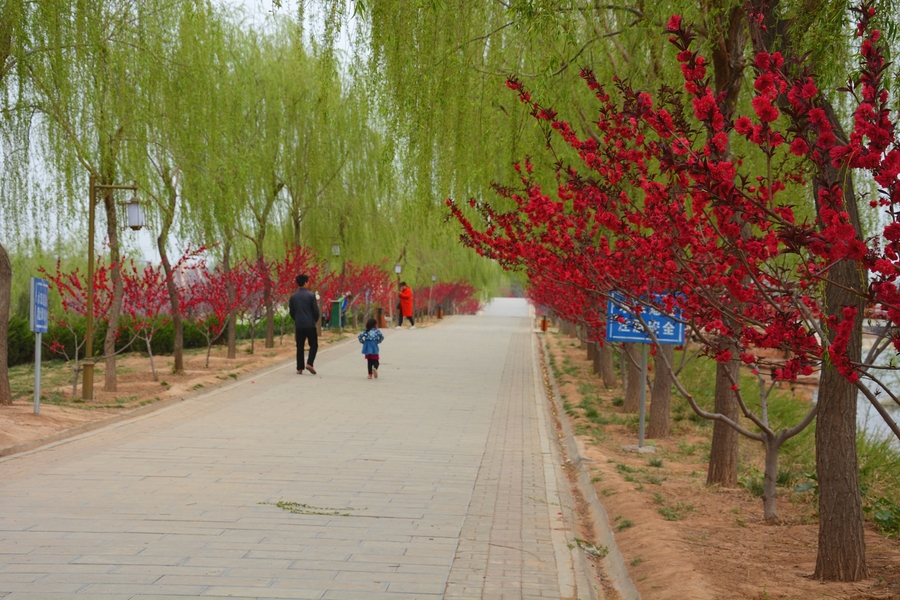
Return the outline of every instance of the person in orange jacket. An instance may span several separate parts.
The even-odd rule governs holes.
[[[413,312],[412,291],[404,281],[400,283],[398,310],[398,324],[396,329],[401,329],[404,316],[409,320],[411,326],[410,329],[415,329],[415,325],[413,317]]]

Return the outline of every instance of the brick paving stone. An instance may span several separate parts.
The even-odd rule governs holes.
[[[536,380],[529,318],[455,317],[433,327],[386,333],[379,380],[367,380],[358,346],[352,343],[319,353],[318,376],[296,376],[290,363],[158,411],[31,452],[0,460],[0,597],[4,600],[183,600],[187,598],[359,599],[562,598],[573,596],[573,568],[564,525],[557,516],[559,467],[550,454],[551,435],[541,389]]]

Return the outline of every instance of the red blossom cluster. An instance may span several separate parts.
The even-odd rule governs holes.
[[[520,81],[512,78],[507,82],[538,121],[545,123],[579,156],[581,166],[557,165],[557,185],[552,196],[536,181],[529,159],[518,165],[519,187],[494,186],[507,211],[474,199],[469,203],[483,219],[476,226],[469,210],[448,199],[448,207],[464,228],[461,241],[507,268],[525,270],[530,278],[530,297],[566,319],[588,324],[597,339],[602,337],[604,302],[612,291],[621,292],[637,308],[656,292],[676,297],[683,318],[704,342],[710,355],[725,361],[723,339],[736,346],[744,363],[757,364],[756,348],[781,348],[792,358],[774,374],[788,380],[819,368],[825,353],[843,376],[855,382],[862,367],[848,359],[847,345],[857,310],[848,306],[836,316],[826,311],[824,289],[836,264],[850,261],[872,277],[859,294],[868,306],[882,304],[892,325],[900,325],[900,212],[900,153],[895,134],[896,115],[890,114],[884,80],[886,65],[878,31],[870,29],[871,6],[860,8],[861,63],[859,76],[848,87],[856,103],[852,133],[846,141],[837,139],[814,79],[800,60],[761,52],[754,59],[752,114],[728,118],[706,75],[706,60],[690,47],[695,35],[674,16],[666,26],[684,77],[683,92],[663,87],[655,99],[618,80],[612,94],[586,69],[580,74],[598,101],[595,129],[582,137],[554,111],[535,103]],[[883,209],[888,221],[881,239],[863,239],[854,227],[850,213],[854,209],[838,185],[824,185],[814,178],[821,165],[860,172],[878,182],[878,198],[872,202]],[[752,162],[731,154],[732,130],[756,156]]]
[[[421,287],[414,290],[413,295],[413,309],[417,312],[435,311],[437,307],[441,307],[449,313],[466,314],[474,314],[481,308],[481,304],[476,297],[476,288],[464,281],[454,281],[436,283],[430,286]]]
[[[357,264],[348,260],[340,270],[323,275],[327,268],[311,249],[304,247],[289,248],[282,260],[269,260],[264,257],[239,261],[227,270],[221,262],[211,269],[206,257],[207,247],[196,249],[187,248],[171,270],[171,280],[167,279],[161,268],[148,265],[139,270],[133,265],[123,271],[123,318],[117,336],[130,329],[132,339],[143,339],[149,349],[153,334],[172,319],[172,306],[166,285],[174,283],[179,313],[202,332],[207,341],[207,361],[211,345],[222,335],[231,315],[238,316],[253,327],[266,315],[268,290],[273,306],[283,308],[296,289],[296,276],[302,273],[310,276],[310,288],[318,292],[324,307],[332,300],[349,295],[347,310],[371,314],[376,306],[391,307],[395,292],[391,276],[384,268],[384,264]],[[55,274],[42,270],[60,296],[65,314],[52,316],[57,323],[68,327],[74,335],[74,320],[85,315],[87,303],[87,287],[79,270],[64,272],[57,263]],[[463,282],[452,282],[418,290],[414,296],[418,302],[426,302],[430,294],[437,303],[453,304],[460,312],[475,312],[478,308],[474,288]],[[98,259],[94,279],[94,316],[97,321],[107,320],[113,298],[108,266]],[[60,340],[50,340],[50,351],[65,354],[69,351]]]

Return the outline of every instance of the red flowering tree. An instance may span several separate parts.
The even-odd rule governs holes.
[[[52,335],[46,343],[51,353],[63,356],[66,361],[71,361],[73,370],[73,385],[72,398],[76,397],[77,393],[78,378],[81,368],[79,361],[79,354],[86,341],[77,331],[76,326],[87,314],[87,287],[83,276],[78,269],[63,273],[59,259],[53,274],[43,268],[38,269],[52,284],[61,300],[63,315],[50,314],[50,318],[58,327],[50,328],[51,334],[59,332],[61,326],[71,334],[72,346]],[[94,273],[94,301],[93,310],[95,322],[99,321],[108,310],[113,300],[108,281],[108,267],[99,261]]]
[[[256,325],[270,314],[272,284],[270,275],[271,265],[263,256],[256,259],[241,261],[232,267],[230,278],[235,284],[236,302],[236,310],[239,320],[248,323],[251,342],[250,353],[255,353],[255,341]]]
[[[164,247],[160,247],[160,252],[162,267],[165,276],[164,283],[168,297],[169,305],[168,311],[172,318],[174,334],[173,345],[173,372],[178,373],[184,373],[183,352],[184,347],[183,324],[181,301],[181,290],[190,278],[190,274],[208,249],[204,244],[194,250],[189,244],[173,266]]]
[[[204,336],[207,342],[206,364],[208,368],[212,344],[224,333],[230,315],[246,302],[246,298],[256,292],[262,285],[261,280],[243,277],[240,270],[232,269],[227,272],[219,267],[210,272],[204,260],[191,271],[190,277],[183,289],[182,303],[183,313],[197,328]]]
[[[434,306],[442,306],[447,313],[474,314],[482,307],[476,296],[476,289],[470,284],[464,281],[455,281],[453,282],[441,282],[419,292],[419,296],[430,295]]]
[[[126,317],[123,324],[130,332],[133,338],[143,340],[149,356],[153,380],[158,381],[152,350],[152,340],[157,331],[171,321],[172,316],[169,310],[169,300],[165,272],[148,264],[141,270],[137,270],[131,261],[131,268],[123,270],[123,311]]]
[[[301,246],[288,249],[283,260],[273,263],[274,279],[273,292],[274,302],[285,310],[290,296],[297,290],[296,277],[301,274],[307,274],[312,282],[317,282],[321,271],[321,266],[311,249]],[[284,335],[285,318],[281,319],[281,335]]]
[[[855,389],[872,396],[860,378],[878,384],[874,365],[860,362],[860,324],[865,304],[877,301],[888,307],[899,306],[896,285],[900,231],[893,208],[900,199],[897,180],[900,163],[883,83],[883,49],[878,48],[879,33],[867,27],[874,10],[865,4],[860,11],[862,69],[852,87],[857,104],[852,135],[839,142],[825,103],[803,63],[772,53],[757,53],[752,117],[727,118],[706,79],[705,59],[690,48],[694,34],[674,16],[667,26],[671,42],[678,48],[686,96],[664,87],[655,106],[652,98],[618,81],[615,101],[588,71],[582,74],[600,102],[597,131],[584,141],[555,112],[538,105],[515,79],[508,82],[539,120],[548,123],[575,152],[591,175],[583,176],[574,168],[559,167],[557,199],[549,198],[532,178],[526,161],[520,189],[496,188],[517,210],[506,212],[473,202],[485,217],[484,230],[474,227],[459,207],[450,201],[451,209],[466,229],[462,241],[505,265],[604,297],[613,289],[623,293],[639,320],[652,292],[668,292],[666,304],[654,307],[670,314],[676,305],[710,356],[725,364],[737,355],[758,374],[762,360],[755,354],[756,348],[782,348],[792,358],[773,372],[778,380],[822,370],[820,401],[800,423],[777,432],[769,423],[764,396],[755,410],[741,396],[736,374],[728,374],[742,413],[758,429],[752,432],[727,415],[702,410],[676,379],[676,385],[699,415],[717,420],[766,446],[766,517],[776,519],[774,477],[779,446],[809,423],[817,411],[832,421],[817,430],[820,499],[820,541],[816,577],[855,581],[866,573],[855,456],[855,420]],[[854,168],[871,174],[881,186],[877,203],[888,208],[890,222],[884,231],[885,247],[862,238],[855,199],[834,176]],[[732,130],[762,157],[747,165],[727,152]],[[815,218],[805,218],[801,206],[811,184]],[[868,271],[878,274],[868,285],[858,274]],[[900,315],[887,309],[892,323]]]
[[[341,271],[331,272],[319,282],[317,288],[322,300],[326,313],[326,318],[330,318],[331,301],[341,298],[345,298],[342,313],[353,316],[354,320],[360,319],[364,321],[373,314],[376,307],[384,306],[383,299],[389,295],[391,287],[390,276],[384,269],[384,261],[379,264],[358,265],[350,260],[343,264]]]

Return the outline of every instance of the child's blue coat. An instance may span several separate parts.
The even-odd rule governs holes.
[[[362,350],[362,354],[367,355],[375,355],[379,354],[379,348],[378,344],[384,340],[383,334],[376,328],[370,330],[361,332],[358,337],[360,343],[363,344]]]

